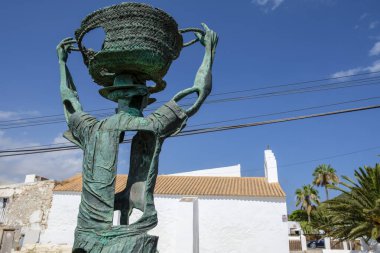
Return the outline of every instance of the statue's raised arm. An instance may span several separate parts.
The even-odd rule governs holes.
[[[183,90],[175,95],[173,99],[176,102],[180,101],[180,100],[188,95],[193,93],[197,93],[198,97],[195,103],[190,108],[186,110],[187,115],[190,117],[198,111],[205,100],[210,93],[212,88],[212,67],[215,55],[216,48],[218,43],[218,36],[213,30],[209,29],[207,25],[202,23],[202,25],[205,30],[205,35],[197,32],[195,34],[198,38],[203,46],[205,46],[205,52],[204,56],[203,61],[196,75],[193,87]]]
[[[64,110],[65,114],[66,122],[68,122],[71,115],[76,112],[82,111],[82,107],[79,101],[79,98],[71,75],[66,63],[68,58],[69,53],[74,49],[73,45],[77,42],[72,38],[66,38],[59,43],[57,47],[57,52],[59,61],[60,69],[60,79],[61,77],[60,86],[60,90],[62,102],[64,106]]]

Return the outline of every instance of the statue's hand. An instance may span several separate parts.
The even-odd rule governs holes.
[[[68,56],[69,52],[70,54],[72,50],[75,49],[73,46],[76,42],[77,41],[72,38],[64,38],[57,46],[57,48],[56,48],[59,61],[62,62],[66,63]]]
[[[218,36],[215,32],[208,28],[207,24],[201,23],[206,33],[200,33],[196,32],[195,34],[200,41],[202,45],[204,45],[206,50],[203,62],[199,69],[195,79],[193,87],[183,90],[176,94],[173,99],[175,102],[179,102],[183,98],[190,94],[195,93],[199,96],[198,97],[195,103],[191,107],[186,110],[186,114],[190,117],[196,113],[204,102],[211,91],[212,87],[212,78],[211,71],[216,49],[218,42]]]
[[[196,101],[191,107],[186,110],[186,112],[189,117],[195,114],[199,109],[204,102],[211,91],[212,87],[212,81],[211,70],[215,53],[216,48],[218,43],[218,36],[215,32],[208,28],[207,24],[201,23],[206,33],[195,33],[202,45],[204,45],[206,50],[203,62],[196,76],[195,81],[193,87],[181,91],[174,96],[173,101],[177,102],[188,95],[193,93],[197,93],[198,97]]]
[[[196,113],[199,109],[210,93],[212,86],[210,82],[209,84],[202,87],[195,85],[192,87],[181,91],[174,96],[173,100],[178,103],[181,99],[193,93],[197,93],[198,97],[196,101],[190,108],[186,109],[186,114],[190,117]]]
[[[213,56],[215,55],[215,51],[218,43],[218,37],[217,33],[210,29],[209,28],[206,24],[202,23],[202,25],[205,31],[205,33],[203,34],[197,32],[195,33],[196,37],[200,40],[200,42],[204,47],[205,45],[206,50],[212,53],[212,57]]]

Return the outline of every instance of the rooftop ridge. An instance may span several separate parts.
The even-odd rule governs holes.
[[[265,177],[241,177],[197,176],[186,176],[164,175],[158,175],[156,185],[155,194],[168,195],[217,196],[235,196],[258,197],[286,197],[285,193],[279,183],[268,183]],[[82,174],[77,174],[72,177],[57,183],[54,189],[55,192],[81,192],[82,188]],[[127,174],[118,174],[116,180],[115,192],[121,192],[125,187],[127,180]]]

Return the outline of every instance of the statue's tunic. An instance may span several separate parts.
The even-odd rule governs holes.
[[[152,114],[147,117],[136,117],[125,112],[121,112],[100,121],[84,112],[77,112],[70,116],[68,124],[70,131],[66,132],[65,137],[80,146],[84,152],[83,163],[83,185],[73,252],[154,252],[158,238],[145,233],[157,224],[157,216],[153,200],[153,194],[158,168],[158,159],[162,144],[165,138],[178,132],[182,129],[187,119],[186,114],[174,101],[170,101]],[[119,143],[124,131],[138,131],[132,142],[131,164],[126,189],[115,197],[115,183],[117,171],[117,160]],[[133,208],[137,208],[144,212],[142,216],[136,223],[128,224],[128,212]],[[121,220],[122,225],[113,227],[113,213],[115,209],[121,210],[122,215]],[[133,201],[133,188],[137,185],[143,195],[142,200]],[[136,242],[133,249],[128,248],[128,242],[132,240]]]

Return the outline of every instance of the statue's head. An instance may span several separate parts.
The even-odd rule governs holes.
[[[137,76],[126,74],[122,74],[115,77],[114,84],[111,86],[106,87],[101,89],[99,92],[103,97],[107,99],[118,103],[121,101],[128,103],[130,107],[141,109],[145,108],[149,104],[153,103],[156,99],[149,98],[150,94],[149,89],[143,81],[139,80]]]

